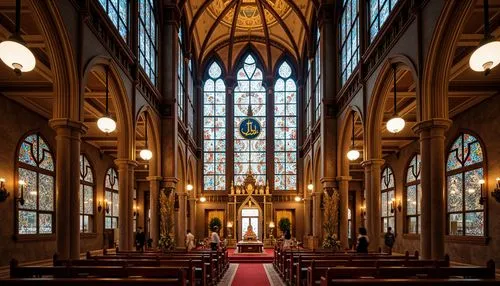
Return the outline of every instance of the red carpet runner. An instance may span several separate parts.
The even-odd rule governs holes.
[[[270,286],[270,283],[268,279],[264,268],[262,264],[239,264],[239,265],[232,283],[232,286],[257,286],[255,285],[264,286]]]

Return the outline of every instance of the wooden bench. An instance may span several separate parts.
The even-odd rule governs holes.
[[[0,279],[0,285],[4,286],[17,285],[52,286],[86,286],[90,285],[95,286],[132,286],[149,285],[153,286],[156,285],[160,286],[181,285],[186,285],[186,283],[178,279],[174,278],[164,279],[166,278],[90,278],[16,278],[12,279]]]
[[[330,285],[339,286],[356,286],[369,285],[374,286],[399,285],[410,286],[433,285],[448,285],[453,286],[458,285],[462,286],[497,285],[499,284],[499,281],[494,280],[490,279],[454,279],[456,278],[448,279],[422,279],[417,279],[333,279],[328,281],[323,279],[322,278],[320,286],[326,286]]]

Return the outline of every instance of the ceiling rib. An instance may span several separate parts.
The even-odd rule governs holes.
[[[264,28],[264,32],[266,41],[266,45],[267,59],[268,63],[267,65],[270,70],[272,66],[272,65],[270,42],[269,30],[266,19],[264,9],[261,2],[257,2],[257,5],[261,19]]]
[[[294,38],[290,31],[284,22],[278,14],[270,5],[266,0],[257,0],[265,6],[266,10],[268,10],[278,22],[287,35],[290,41],[293,46],[296,58],[299,59],[299,50]]]
[[[241,1],[238,1],[237,5],[235,9],[235,12],[233,16],[233,25],[231,26],[230,39],[230,44],[228,54],[228,70],[231,70],[232,68],[232,55],[234,46],[234,42],[233,41],[236,28],[237,18],[240,12],[241,6]]]
[[[294,1],[286,0],[284,0],[286,4],[290,6],[294,12],[299,18],[303,26],[304,30],[306,34],[306,39],[310,40],[310,33],[309,26],[305,17],[300,10],[300,9],[296,4]]]
[[[212,4],[215,0],[206,0],[202,5],[197,11],[192,20],[192,22],[190,26],[189,27],[189,34],[187,34],[191,37],[193,34],[197,22],[201,16],[205,11],[208,7],[208,6]],[[194,40],[193,38],[192,40]],[[201,55],[201,52],[200,53]]]
[[[200,50],[200,58],[204,58],[202,57],[205,53],[206,54],[205,50],[209,40],[215,30],[215,29],[230,10],[232,8],[237,4],[239,0],[234,0],[227,6],[226,6],[219,16],[217,18],[215,22],[211,27],[204,40],[202,46]]]

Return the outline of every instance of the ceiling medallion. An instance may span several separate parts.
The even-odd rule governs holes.
[[[257,3],[258,0],[240,0],[241,2],[239,14],[236,21],[236,27],[243,29],[257,29],[262,27],[263,25]],[[286,18],[286,17],[292,9],[282,0],[266,0],[267,2],[280,17],[282,19]],[[231,0],[214,0],[207,10],[215,20],[231,2]],[[231,27],[232,25],[235,9],[233,8],[224,16],[221,22],[225,25]],[[274,25],[277,21],[264,5],[263,5],[267,25],[270,26]]]

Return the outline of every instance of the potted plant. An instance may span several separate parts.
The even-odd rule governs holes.
[[[220,231],[222,228],[222,222],[218,217],[214,217],[210,220],[209,225],[209,229],[213,231],[215,227],[219,227],[218,228]]]
[[[289,219],[287,218],[281,218],[278,223],[278,226],[281,232],[290,231],[291,225],[291,223]]]
[[[171,251],[175,249],[175,242],[173,233],[174,223],[174,202],[175,198],[172,190],[168,191],[164,189],[160,193],[160,238],[158,242],[158,246],[163,252],[167,252]]]
[[[338,210],[340,198],[338,192],[335,192],[331,195],[325,192],[324,197],[323,205],[324,217],[323,229],[325,230],[325,236],[323,240],[322,247],[326,249],[330,249],[333,251],[337,251],[341,249],[341,244],[337,237],[336,232],[338,228]]]

